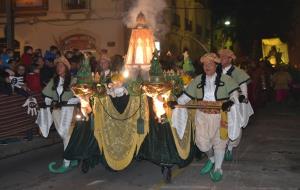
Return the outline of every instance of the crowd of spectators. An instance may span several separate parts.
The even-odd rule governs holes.
[[[59,57],[63,55],[67,58],[71,65],[71,74],[75,76],[80,66],[80,63],[84,56],[82,52],[76,49],[62,53],[56,46],[52,46],[47,50],[43,53],[42,49],[34,49],[30,46],[24,46],[24,53],[20,56],[14,53],[14,51],[10,49],[4,49],[0,50],[0,93],[9,95],[13,94],[17,94],[28,97],[29,96],[36,93],[41,93],[42,90],[53,76],[55,72],[55,67],[54,60]],[[90,52],[87,52],[86,55],[90,61],[91,67],[93,71],[103,70],[101,66],[109,67],[105,65],[110,65],[110,60],[107,56],[103,56],[103,58],[98,61],[94,55]],[[13,77],[18,79],[19,82],[17,86],[12,87],[11,80]],[[107,50],[102,50],[102,54],[107,54]]]

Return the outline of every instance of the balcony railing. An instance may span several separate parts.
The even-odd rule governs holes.
[[[74,11],[79,10],[89,10],[90,8],[90,0],[63,0],[62,2],[62,6],[64,10],[71,10],[69,11],[76,10]]]

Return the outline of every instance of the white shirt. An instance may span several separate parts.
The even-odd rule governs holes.
[[[60,77],[59,78],[59,82],[56,90],[58,94],[58,96],[61,96],[62,92],[63,92],[64,78]]]
[[[223,73],[223,74],[227,74],[227,71],[233,66],[231,64],[226,67],[222,69]]]
[[[216,85],[215,84],[216,76],[216,72],[214,75],[210,76],[206,76],[206,80],[204,88],[204,93],[203,100],[206,101],[216,101],[215,96]]]

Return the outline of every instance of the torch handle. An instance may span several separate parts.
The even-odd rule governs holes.
[[[175,108],[180,108],[195,109],[216,109],[221,110],[221,106],[217,105],[204,105],[206,106],[202,105],[175,105]]]

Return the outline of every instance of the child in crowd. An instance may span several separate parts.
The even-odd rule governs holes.
[[[31,46],[25,46],[24,49],[24,53],[21,58],[21,62],[25,65],[26,69],[29,69],[29,67],[32,63],[32,59],[33,49]]]
[[[35,93],[41,93],[42,90],[40,82],[40,71],[37,64],[32,64],[30,67],[29,72],[26,76],[25,81],[27,82],[27,86],[30,90],[31,91]]]

